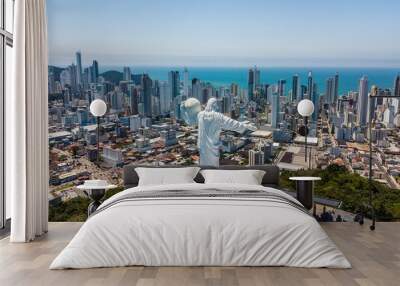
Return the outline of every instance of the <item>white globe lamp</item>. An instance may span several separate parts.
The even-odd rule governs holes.
[[[297,107],[298,112],[301,116],[306,117],[308,117],[312,115],[314,111],[314,105],[312,101],[308,99],[302,99],[304,100],[300,101]]]
[[[105,102],[104,101],[100,99],[95,99],[90,105],[90,112],[91,112],[93,116],[98,117],[104,116],[107,110],[107,106]]]
[[[314,110],[314,105],[312,101],[308,99],[302,99],[298,104],[297,109],[299,114],[303,117],[304,117],[305,131],[304,142],[305,140],[305,162],[307,162],[307,156],[308,158],[307,149],[307,145],[308,121],[308,117],[309,117],[313,114]],[[310,163],[312,162],[310,162],[308,164],[310,169]],[[310,152],[310,156],[311,158],[311,154]]]
[[[92,115],[96,117],[97,125],[97,165],[100,166],[100,151],[99,147],[100,133],[100,117],[104,116],[105,115],[107,111],[107,107],[106,103],[103,100],[99,99],[95,99],[90,105],[90,111]]]

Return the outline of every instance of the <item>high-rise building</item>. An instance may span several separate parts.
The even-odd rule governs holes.
[[[141,117],[140,119],[139,115],[134,115],[130,117],[130,130],[134,132],[140,131],[139,130],[141,127]]]
[[[315,83],[313,83],[311,98],[312,103],[313,101],[314,107],[314,111],[312,115],[312,119],[315,123],[317,121],[319,113],[319,96],[317,90],[317,84]]]
[[[160,84],[158,80],[154,80],[153,84],[153,88],[152,105],[152,116],[155,117],[161,115],[160,96]]]
[[[370,117],[372,119],[375,119],[375,113],[378,103],[377,98],[376,98],[370,97],[372,98],[368,98],[368,105],[367,120],[369,121]],[[376,85],[372,85],[371,87],[370,96],[375,96],[379,95],[380,90],[379,89]]]
[[[131,81],[132,77],[131,75],[131,71],[129,67],[124,67],[123,70],[123,81]]]
[[[295,74],[292,79],[292,96],[291,101],[293,102],[298,101],[299,85],[299,75],[297,74]]]
[[[190,89],[189,74],[188,70],[185,66],[184,70],[183,79],[183,83],[184,95],[187,97],[189,97],[190,93]]]
[[[335,102],[334,100],[335,94],[335,82],[334,78],[331,77],[327,79],[326,84],[326,88],[325,99],[326,103],[331,104]]]
[[[200,80],[196,78],[193,78],[192,81],[192,96],[200,101],[201,101],[202,97],[202,89]]]
[[[123,107],[124,94],[121,91],[117,90],[119,91],[114,91],[108,94],[110,95],[111,110],[118,112],[121,112]]]
[[[279,80],[278,81],[278,91],[279,97],[281,97],[285,95],[285,88],[286,80],[281,80],[283,79]]]
[[[173,99],[180,95],[179,94],[180,80],[179,71],[170,71],[168,74],[168,83],[170,87],[171,97]]]
[[[334,96],[332,102],[334,104],[336,104],[337,101],[339,96],[339,75],[337,72],[334,77]]]
[[[264,163],[267,163],[270,159],[272,156],[273,147],[273,143],[271,142],[264,142],[264,143],[260,145],[260,149],[264,154]]]
[[[168,115],[171,111],[172,98],[171,97],[170,87],[167,82],[160,82],[159,86],[160,102],[160,112],[162,116],[164,116]]]
[[[87,109],[83,109],[81,108],[77,110],[77,118],[79,125],[84,126],[88,124],[89,120],[89,114]]]
[[[179,71],[170,71],[168,74],[168,84],[169,86],[173,109],[173,115],[176,119],[180,119],[180,104],[182,100],[180,93],[180,78]]]
[[[91,77],[92,81],[90,82],[97,82],[99,75],[99,71],[98,62],[95,60],[94,59],[92,64],[91,71]]]
[[[271,115],[271,122],[272,128],[278,128],[279,126],[280,107],[280,98],[279,93],[275,92],[272,95],[272,105],[271,110],[272,108]]]
[[[238,84],[234,83],[232,83],[230,87],[230,91],[231,95],[235,97],[238,96],[239,92],[239,88]]]
[[[82,77],[83,85],[84,89],[88,89],[89,88],[90,78],[91,77],[90,72],[90,68],[88,67],[86,68],[84,68],[84,69]]]
[[[55,76],[53,72],[49,72],[48,77],[48,93],[51,94],[55,93],[56,91],[56,89]]]
[[[144,74],[142,78],[142,95],[143,111],[143,115],[151,117],[152,115],[152,99],[153,83],[151,78],[146,74]]]
[[[263,165],[265,160],[264,156],[264,152],[260,150],[249,150],[249,166]]]
[[[400,96],[400,74],[396,76],[394,83],[394,96]]]
[[[307,86],[303,85],[301,85],[300,90],[300,98],[297,100],[300,101],[306,98],[307,92]]]
[[[359,84],[359,93],[357,101],[357,124],[361,126],[366,126],[367,122],[368,108],[368,80],[367,76],[364,76],[360,79]]]
[[[77,85],[83,86],[81,85],[83,84],[82,77],[82,67],[81,52],[79,51],[77,52],[76,53],[76,79]]]
[[[140,95],[139,91],[139,87],[136,86],[132,84],[132,85],[129,86],[128,91],[129,100],[130,104],[129,103],[130,110],[132,115],[137,115],[139,111],[138,109],[139,99],[139,95]]]
[[[250,101],[254,99],[254,77],[255,79],[254,71],[253,69],[249,69],[248,78],[248,100]]]
[[[258,70],[256,66],[253,68],[249,69],[248,78],[248,99],[249,101],[254,100],[254,95],[257,87],[260,86],[260,70]]]
[[[308,78],[307,95],[307,99],[313,100],[312,99],[312,97],[314,92],[313,88],[314,88],[313,76],[311,71],[310,70],[308,74]]]
[[[384,111],[383,122],[387,128],[393,128],[394,126],[395,113],[395,109],[394,106],[388,106],[389,107]]]
[[[221,112],[225,114],[230,114],[230,113],[232,110],[232,100],[230,96],[228,95],[224,95],[226,96],[222,97],[222,105]]]
[[[68,68],[68,69],[70,76],[70,84],[72,91],[76,92],[78,87],[77,84],[77,68],[75,64],[71,64]]]
[[[255,65],[254,70],[254,85],[253,89],[255,90],[256,88],[260,86],[261,77],[260,75],[260,71]]]

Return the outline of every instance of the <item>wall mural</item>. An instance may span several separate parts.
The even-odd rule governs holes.
[[[376,183],[377,209],[381,217],[391,220],[400,217],[400,101],[400,82],[399,69],[390,66],[360,67],[357,61],[323,60],[316,62],[317,53],[324,51],[323,47],[315,49],[307,44],[320,45],[311,34],[290,37],[284,33],[258,37],[264,33],[248,33],[258,28],[246,14],[222,15],[208,20],[215,24],[200,30],[192,20],[169,31],[170,17],[157,30],[154,26],[154,16],[162,21],[165,11],[175,12],[183,7],[166,7],[162,12],[149,6],[140,13],[121,15],[138,9],[132,7],[134,1],[122,1],[117,5],[110,1],[95,2],[101,9],[73,0],[64,3],[60,1],[48,1],[49,33],[49,63],[48,86],[49,96],[50,220],[84,220],[89,200],[85,192],[76,188],[88,179],[102,179],[121,187],[107,192],[107,197],[122,189],[122,167],[127,164],[154,165],[252,165],[275,164],[281,168],[282,186],[293,189],[295,184],[288,180],[289,176],[306,174],[321,177],[315,188],[319,196],[340,201],[344,211],[355,213],[363,210],[368,202],[368,190],[369,162],[372,162],[372,178]],[[271,45],[271,37],[277,42],[293,38],[293,52],[290,45],[279,51],[279,56],[288,60],[266,59],[265,55],[277,55],[276,45]],[[298,112],[298,103],[307,98],[314,106],[312,113],[307,117]],[[89,108],[95,100],[103,100],[107,109],[104,115],[96,116]],[[313,51],[314,58],[299,57],[289,63],[301,46]],[[203,3],[203,9],[185,9],[181,15],[191,14],[195,18],[201,10],[213,11],[214,2],[210,7]],[[62,10],[76,8],[74,22]],[[98,31],[106,31],[111,38],[105,41]],[[107,25],[99,15],[107,9]],[[132,35],[125,33],[127,27],[137,27]],[[370,161],[368,143],[371,138],[373,151]],[[240,41],[241,35],[252,36],[253,40]],[[252,9],[250,15],[269,9]],[[209,27],[220,27],[225,33],[220,33]],[[194,30],[201,37],[193,40]],[[371,121],[373,125],[371,133],[367,130]],[[232,43],[231,35],[237,35],[236,40]],[[371,94],[382,97],[370,99]],[[378,60],[370,60],[373,66]],[[340,50],[347,46],[340,44]]]

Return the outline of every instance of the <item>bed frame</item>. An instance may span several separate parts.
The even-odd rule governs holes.
[[[213,167],[201,167],[202,170],[207,169],[234,170],[262,170],[266,172],[263,178],[262,183],[263,186],[279,189],[296,198],[296,192],[283,188],[279,186],[279,179],[280,169],[275,165],[242,166],[236,165],[223,165],[217,168]],[[135,187],[138,185],[139,179],[138,175],[135,170],[136,167],[159,168],[182,168],[188,166],[169,165],[159,166],[139,165],[131,164],[129,165],[125,165],[123,169],[123,177],[124,189]],[[316,197],[314,195],[313,202],[321,205],[331,207],[336,209],[340,207],[341,202],[336,200]],[[204,183],[204,179],[202,175],[198,173],[194,180],[198,183]]]
[[[246,166],[230,165],[224,165],[217,168],[211,167],[202,167],[201,170],[208,169],[233,170],[262,170],[266,172],[263,178],[262,183],[263,186],[278,188],[279,186],[279,168],[274,165]],[[132,188],[138,186],[139,178],[135,170],[136,167],[161,168],[182,168],[187,166],[166,165],[164,166],[152,166],[136,165],[133,164],[129,165],[125,165],[123,169],[123,177],[124,189]],[[193,179],[198,183],[204,183],[204,179],[200,173]]]

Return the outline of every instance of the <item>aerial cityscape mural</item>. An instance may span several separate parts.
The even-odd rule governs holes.
[[[301,65],[285,66],[268,66],[263,62],[238,66],[221,65],[217,66],[195,65],[191,60],[187,66],[177,63],[154,65],[136,64],[129,60],[124,64],[118,59],[115,64],[108,62],[104,64],[95,56],[97,52],[78,48],[67,56],[70,65],[49,61],[49,98],[50,206],[86,196],[75,187],[87,179],[105,179],[117,185],[122,185],[122,169],[125,164],[156,165],[199,165],[201,151],[198,144],[199,124],[190,124],[184,114],[186,100],[195,98],[200,104],[199,109],[204,110],[212,98],[212,109],[219,112],[232,125],[224,124],[218,140],[218,165],[251,165],[276,164],[285,172],[319,172],[340,170],[340,175],[346,176],[350,197],[345,201],[346,194],[337,194],[329,181],[320,189],[324,196],[344,200],[344,207],[355,213],[362,205],[355,202],[360,199],[356,193],[363,185],[369,174],[369,139],[373,144],[372,169],[373,179],[383,188],[382,215],[386,217],[400,217],[400,71],[397,67],[327,66]],[[305,136],[301,129],[306,119],[298,113],[297,106],[302,99],[310,99],[316,108],[308,120],[307,142],[309,146],[309,153],[305,154]],[[107,113],[100,118],[99,145],[97,150],[97,129],[96,118],[90,113],[89,105],[96,99],[101,99],[107,103]],[[373,131],[367,131],[370,123]],[[232,127],[235,122],[240,125]]]

